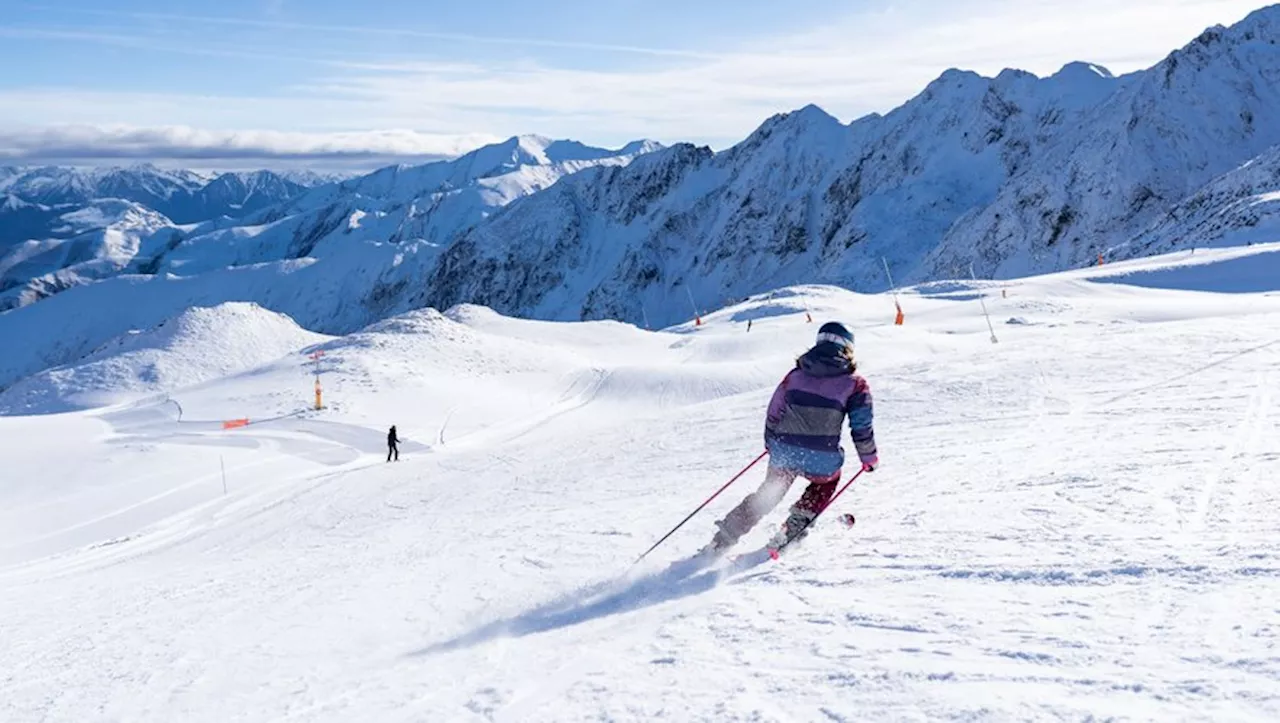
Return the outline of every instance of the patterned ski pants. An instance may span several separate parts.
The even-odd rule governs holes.
[[[797,477],[803,476],[810,482],[801,497],[791,508],[791,515],[802,515],[812,518],[825,506],[835,492],[840,479],[840,471],[829,477],[808,476],[801,472],[770,466],[765,479],[758,490],[749,495],[718,523],[720,530],[716,535],[723,544],[731,545],[748,532],[781,502]]]

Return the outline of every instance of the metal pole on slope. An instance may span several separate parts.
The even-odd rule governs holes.
[[[896,310],[895,325],[903,325],[905,317],[901,307],[896,289],[896,285],[894,282],[887,263],[887,259],[882,256],[882,261],[886,274],[886,276],[890,284]]]
[[[695,302],[688,284],[684,285],[691,305],[691,307],[695,316],[695,326],[701,326],[701,319]]]
[[[985,318],[986,318],[991,335],[990,339],[992,343],[998,343],[990,318],[989,314],[985,305],[985,299],[983,294],[979,293],[979,300],[981,304]],[[972,263],[970,263],[969,268],[972,280],[976,282],[976,275],[974,271]]]
[[[757,457],[708,498],[698,507],[652,546],[637,558],[632,564],[633,566],[642,560],[709,504],[730,486],[744,475],[768,454],[767,449]]]
[[[227,486],[225,470],[225,463],[224,459],[222,455],[220,455],[220,463],[222,475],[222,479],[224,491],[224,497],[227,493]]]

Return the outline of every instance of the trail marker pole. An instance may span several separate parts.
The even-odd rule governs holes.
[[[324,354],[323,350],[317,350],[309,356],[315,363],[314,373],[315,379],[314,383],[315,399],[315,409],[318,410],[322,409],[322,389],[320,379],[320,368],[319,363]]]
[[[886,276],[890,284],[896,310],[895,324],[900,326],[904,324],[905,318],[904,313],[900,305],[899,298],[896,290],[896,286],[891,275],[886,258],[882,256],[882,261],[886,274]]]
[[[224,459],[222,455],[220,455],[220,463],[222,476],[222,480],[224,492],[224,497],[228,492],[227,486],[225,470],[225,463]]]
[[[989,314],[985,305],[985,295],[979,292],[979,300],[991,334],[990,338],[992,343],[999,343],[993,327]],[[969,268],[972,280],[976,282],[977,280],[972,263],[970,263]]]
[[[692,295],[690,287],[686,284],[685,288],[693,311],[695,315],[695,326],[701,326],[702,322],[696,304]]]

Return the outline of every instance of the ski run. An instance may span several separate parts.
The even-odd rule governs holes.
[[[95,408],[58,414],[99,378],[89,368],[67,368],[20,389],[27,415],[0,417],[0,721],[575,721],[1274,720],[1280,717],[1280,411],[1280,283],[1280,243],[1245,248],[1202,250],[1012,281],[935,283],[901,291],[906,323],[895,326],[893,298],[820,285],[778,289],[660,332],[613,322],[559,323],[509,319],[477,306],[409,312],[345,337],[298,336],[300,348],[265,364],[233,343],[237,327],[277,324],[264,309],[215,307],[158,339],[104,351],[92,363],[163,369],[166,390],[138,389]],[[719,561],[692,561],[728,510],[762,482],[765,464],[750,471],[636,566],[634,559],[761,451],[765,409],[774,388],[828,319],[854,330],[857,362],[873,393],[880,468],[857,479],[801,541],[772,561],[764,549],[804,482]],[[386,428],[398,425],[400,461],[386,463]],[[311,409],[317,349],[325,408]]]

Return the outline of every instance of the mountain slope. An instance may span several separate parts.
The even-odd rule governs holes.
[[[645,141],[614,151],[592,148],[569,141],[554,141],[536,136],[520,136],[473,151],[456,159],[417,166],[391,166],[362,177],[319,187],[291,201],[246,216],[242,225],[208,234],[194,233],[167,256],[158,268],[185,274],[200,273],[212,269],[311,256],[323,257],[327,248],[365,240],[388,243],[423,242],[431,246],[449,244],[459,232],[486,219],[492,212],[516,199],[548,187],[566,175],[598,165],[622,165],[657,146]]]
[[[1280,127],[1258,119],[1280,115],[1280,5],[1256,12],[1232,28],[1214,28],[1149,70],[1117,78],[1099,67],[1074,62],[1047,79],[1009,70],[992,79],[950,70],[914,99],[885,116],[870,116],[843,127],[814,107],[770,119],[746,141],[717,155],[690,147],[670,148],[625,169],[580,175],[512,206],[444,252],[430,284],[414,290],[415,303],[443,306],[464,301],[491,305],[507,313],[564,319],[608,317],[671,323],[690,316],[688,296],[707,307],[784,283],[819,281],[872,289],[887,287],[882,258],[902,283],[968,275],[971,262],[979,274],[1001,276],[1089,264],[1098,251],[1134,236],[1189,193],[1280,142]]]
[[[87,278],[84,270],[53,273],[56,284],[45,284],[43,277],[10,291],[8,298],[27,302],[41,291],[58,291],[56,295],[0,315],[0,339],[15,339],[13,352],[0,356],[0,390],[47,367],[71,363],[109,339],[134,329],[151,327],[193,305],[214,306],[227,301],[248,300],[290,316],[305,328],[328,333],[352,331],[410,307],[411,292],[428,276],[443,245],[423,236],[442,239],[480,220],[515,198],[538,191],[579,170],[630,163],[633,156],[534,137],[517,137],[448,162],[387,168],[363,177],[321,187],[290,201],[248,216],[242,225],[215,221],[184,228],[163,227],[133,243],[121,245],[135,254],[125,265],[115,264],[113,273],[128,273],[78,287],[73,282]],[[623,148],[628,153],[648,153],[655,145],[644,141]],[[54,337],[44,332],[53,326],[63,330]],[[51,258],[59,249],[37,249]]]
[[[51,206],[87,204],[98,199],[114,198],[131,201],[152,209],[179,224],[195,223],[223,216],[238,217],[297,196],[306,190],[305,186],[269,171],[225,173],[212,177],[185,170],[169,171],[147,164],[124,168],[117,167],[85,169],[58,167],[45,167],[30,169],[10,169],[10,176],[0,181],[0,190],[29,202]]]
[[[1079,131],[1063,137],[1039,162],[1006,188],[995,202],[953,227],[921,272],[936,275],[945,269],[976,259],[980,274],[1006,276],[1088,264],[1098,252],[1140,232],[1156,218],[1215,177],[1236,168],[1280,142],[1280,126],[1260,120],[1276,115],[1280,100],[1280,5],[1257,11],[1233,28],[1214,27],[1149,70],[1131,76],[1125,86],[1090,113]]]
[[[1169,210],[1153,224],[1125,244],[1106,250],[1107,259],[1126,259],[1165,253],[1182,249],[1280,240],[1280,145],[1237,169],[1221,176]]]
[[[1279,143],[1280,96],[1280,5],[1257,11],[1231,28],[1214,27],[1148,70],[1117,77],[1097,66],[1073,62],[1045,79],[1011,69],[991,78],[950,70],[901,107],[844,125],[814,106],[770,118],[745,141],[718,154],[686,143],[659,150],[644,142],[611,152],[534,136],[515,137],[449,162],[383,169],[367,176],[320,187],[232,222],[208,222],[153,246],[156,254],[126,269],[151,278],[113,278],[61,293],[60,303],[41,311],[16,310],[0,318],[0,337],[34,339],[37,328],[64,323],[76,331],[65,345],[43,340],[0,363],[0,388],[51,363],[61,364],[131,327],[87,307],[105,303],[127,307],[133,324],[151,325],[191,304],[213,305],[231,299],[252,300],[321,333],[345,333],[405,310],[476,302],[507,314],[560,320],[609,318],[663,327],[778,285],[817,282],[871,290],[887,288],[886,264],[899,283],[1063,269],[1091,264],[1097,254],[1143,234],[1187,197]]]
[[[159,325],[115,338],[72,365],[50,369],[30,377],[0,393],[0,414],[45,414],[108,404],[132,397],[175,390],[241,372],[328,339],[302,329],[286,316],[247,303],[227,303],[213,308],[193,307]]]
[[[51,213],[45,220],[54,236],[44,240],[33,240],[0,249],[0,311],[30,304],[70,288],[113,276],[130,267],[136,258],[153,256],[180,235],[167,218],[138,203],[113,199],[101,199],[79,206],[39,207]]]

